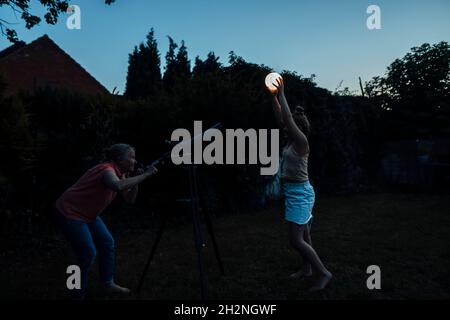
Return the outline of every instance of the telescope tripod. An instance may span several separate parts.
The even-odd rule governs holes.
[[[199,270],[201,293],[202,300],[207,299],[207,287],[203,251],[206,245],[203,236],[200,223],[200,211],[203,212],[204,219],[210,236],[212,241],[217,261],[222,275],[224,275],[224,269],[213,230],[211,219],[208,212],[205,208],[204,198],[199,191],[199,182],[197,169],[196,165],[186,165],[185,168],[188,172],[189,182],[189,191],[190,197],[189,201],[191,205],[192,213],[193,232],[196,251],[197,251],[197,261]],[[167,215],[164,215],[160,226],[157,232],[156,238],[151,250],[137,288],[137,292],[140,292],[146,275],[159,243],[165,228],[167,220]]]

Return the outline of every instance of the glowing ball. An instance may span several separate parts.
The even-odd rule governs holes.
[[[271,93],[277,93],[277,89],[275,85],[277,85],[276,79],[277,80],[278,78],[282,78],[281,75],[275,72],[268,74],[265,79],[265,84],[268,89]]]

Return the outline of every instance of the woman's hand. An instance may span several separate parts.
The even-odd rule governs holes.
[[[138,168],[135,172],[135,176],[138,175],[140,175],[144,173],[146,171],[142,168]]]
[[[141,169],[139,170],[141,170],[149,176],[151,176],[157,173],[158,172],[157,168],[151,165],[151,166],[148,167],[145,171],[145,172]]]

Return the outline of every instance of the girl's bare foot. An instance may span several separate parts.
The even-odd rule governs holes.
[[[312,292],[313,292],[321,290],[325,288],[332,278],[332,275],[329,271],[328,273],[320,275],[320,276],[312,287],[307,291]]]
[[[308,277],[312,276],[312,268],[307,268],[303,269],[290,275],[289,275],[288,279],[295,280],[295,279],[299,279],[304,277]]]

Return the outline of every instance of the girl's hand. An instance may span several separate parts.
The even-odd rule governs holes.
[[[273,84],[277,89],[278,94],[280,95],[284,95],[284,83],[283,78],[280,77],[275,80],[277,82]]]
[[[271,88],[270,88],[266,86],[266,89],[270,96],[272,97],[276,97],[276,96],[278,92],[278,90]]]

